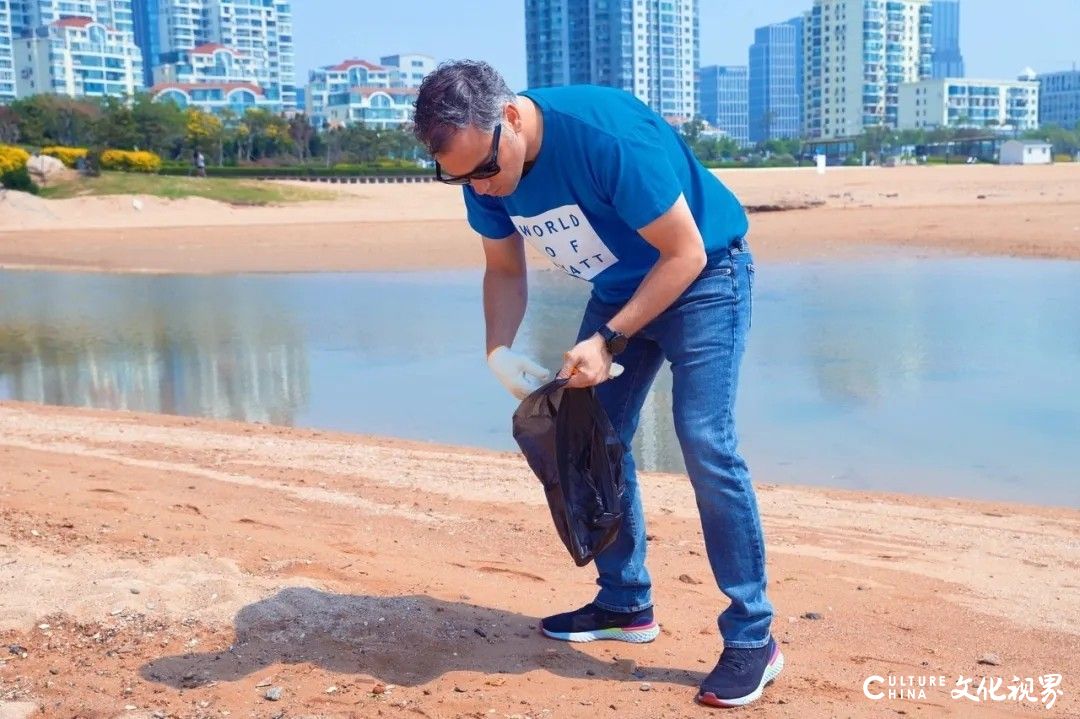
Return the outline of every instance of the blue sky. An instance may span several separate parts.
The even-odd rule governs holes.
[[[309,69],[355,56],[376,61],[379,56],[404,52],[422,52],[440,59],[465,58],[484,59],[500,69],[513,89],[524,89],[526,78],[524,43],[524,0],[395,0],[376,2],[349,0],[296,0],[293,4],[295,49],[298,81],[305,85]],[[1076,34],[1080,24],[1080,0],[963,0],[961,11],[961,45],[969,77],[1014,78],[1028,65],[1038,71],[1070,69],[1076,62],[1080,67],[1080,42]],[[746,64],[754,27],[791,18],[812,5],[812,0],[700,0],[701,64]]]

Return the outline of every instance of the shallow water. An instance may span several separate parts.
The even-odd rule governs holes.
[[[939,259],[758,266],[753,326],[740,389],[739,417],[742,446],[757,480],[1080,506],[1080,263],[997,259]],[[489,374],[484,363],[479,272],[209,276],[146,276],[0,271],[0,397],[55,404],[130,409],[334,429],[515,450],[508,423],[515,404]],[[574,338],[588,286],[557,273],[539,272],[531,276],[531,305],[517,346],[554,368]],[[635,447],[642,468],[681,471],[682,465],[672,426],[670,373],[664,369],[646,405]]]

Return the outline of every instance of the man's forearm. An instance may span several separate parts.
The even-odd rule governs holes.
[[[499,345],[511,346],[523,319],[527,303],[527,282],[525,274],[509,273],[487,270],[484,275],[483,284],[483,299],[486,329],[486,353],[490,354]]]
[[[706,263],[706,257],[704,251],[678,255],[662,256],[645,277],[635,293],[627,303],[608,323],[611,328],[628,336],[633,336],[675,302],[683,293],[700,273]]]

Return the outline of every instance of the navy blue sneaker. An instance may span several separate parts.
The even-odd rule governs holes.
[[[780,673],[784,665],[784,657],[774,639],[771,637],[767,646],[754,649],[725,648],[715,668],[702,682],[697,699],[700,703],[715,707],[740,707],[751,703],[760,697],[765,686],[773,681]]]
[[[645,643],[653,641],[659,635],[659,628],[653,617],[652,607],[635,612],[627,613],[607,611],[591,603],[577,610],[544,618],[539,625],[542,633],[550,638],[574,642],[588,642],[601,639],[616,640],[634,643]]]

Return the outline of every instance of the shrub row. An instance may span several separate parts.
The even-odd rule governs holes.
[[[60,160],[67,168],[74,168],[79,160],[86,157],[88,153],[87,148],[81,148],[57,146],[46,147],[41,150],[42,155],[50,156]]]
[[[0,145],[0,186],[6,189],[29,192],[35,194],[39,190],[32,180],[26,168],[26,164],[30,156],[25,150],[12,146]]]
[[[427,175],[432,171],[417,167],[393,167],[359,166],[336,166],[331,168],[307,166],[278,166],[270,167],[244,166],[206,167],[206,175],[213,177],[249,178],[256,177],[338,177],[380,175],[404,176],[409,175]],[[169,164],[162,167],[160,175],[187,175],[191,173],[190,165]]]
[[[22,168],[24,168],[30,156],[26,151],[18,147],[4,145],[0,145],[0,174],[10,172]]]
[[[155,153],[144,151],[105,150],[100,157],[100,167],[104,170],[115,170],[127,172],[156,173],[162,168],[161,158]]]

